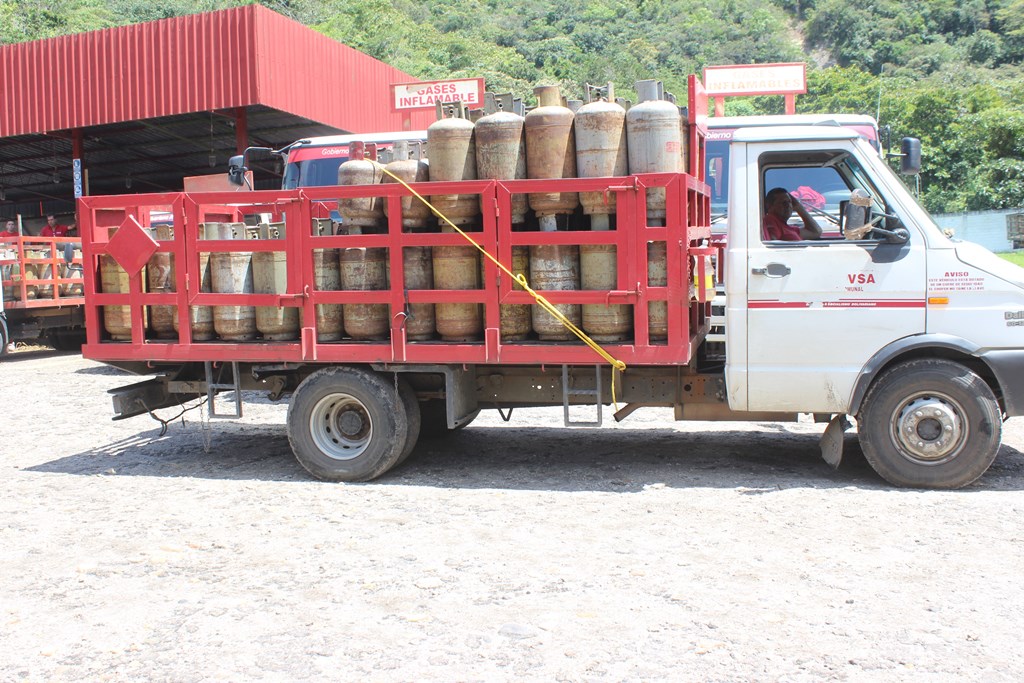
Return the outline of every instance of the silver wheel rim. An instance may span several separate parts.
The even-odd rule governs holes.
[[[891,425],[891,436],[902,456],[913,463],[932,466],[945,463],[955,458],[962,450],[967,440],[969,430],[962,406],[947,395],[934,392],[920,392],[902,401],[893,414]]]
[[[351,395],[343,393],[336,393],[324,397],[317,402],[311,413],[309,427],[314,442],[321,452],[332,459],[344,461],[351,460],[363,454],[369,445],[373,435],[373,425],[369,415],[362,403]]]

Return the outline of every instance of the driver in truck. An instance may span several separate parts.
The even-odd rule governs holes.
[[[785,188],[777,187],[772,189],[766,194],[764,203],[765,213],[763,220],[763,240],[798,241],[808,239],[820,239],[822,235],[822,229],[799,200],[791,194]],[[804,223],[802,228],[791,225],[787,222],[794,210]]]

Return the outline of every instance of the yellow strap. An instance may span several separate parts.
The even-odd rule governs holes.
[[[627,366],[624,362],[613,357],[598,344],[581,330],[549,301],[530,287],[523,273],[515,274],[488,252],[470,236],[453,223],[427,200],[403,180],[382,166],[383,172],[401,184],[423,203],[440,219],[446,223],[457,232],[499,268],[520,285],[534,298],[539,305],[610,364],[613,368],[611,385],[613,405],[617,408],[615,397],[615,381],[616,371],[621,372],[625,371]]]

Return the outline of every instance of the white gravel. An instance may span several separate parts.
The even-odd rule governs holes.
[[[968,489],[949,493],[894,490],[866,467],[851,435],[843,468],[834,472],[818,458],[819,425],[673,423],[665,411],[636,414],[620,425],[581,431],[561,428],[561,409],[517,411],[509,424],[487,411],[470,428],[445,440],[422,441],[408,463],[372,484],[342,485],[313,481],[291,457],[283,425],[285,408],[254,395],[243,419],[202,428],[196,410],[160,437],[158,424],[144,417],[113,423],[107,391],[134,379],[78,356],[35,352],[0,361],[0,488],[0,681],[467,681],[673,681],[692,680],[1017,681],[1024,677],[1022,570],[1024,566],[1024,420],[1005,424],[1004,445],[991,471]]]

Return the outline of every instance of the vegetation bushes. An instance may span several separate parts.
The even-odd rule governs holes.
[[[708,65],[809,61],[809,92],[796,100],[800,112],[844,112],[872,114],[891,127],[894,140],[908,134],[922,138],[925,170],[921,177],[921,196],[928,209],[938,212],[1024,206],[1024,0],[861,0],[708,0],[701,4],[673,0],[265,0],[266,5],[415,76],[426,79],[483,76],[492,90],[513,92],[529,100],[534,84],[559,82],[567,93],[580,93],[582,83],[616,82],[619,96],[631,98],[633,81],[656,77],[683,100],[687,75]],[[0,25],[7,27],[0,40],[14,42],[245,4],[238,0],[0,0]],[[782,98],[730,99],[727,114],[780,113]]]

